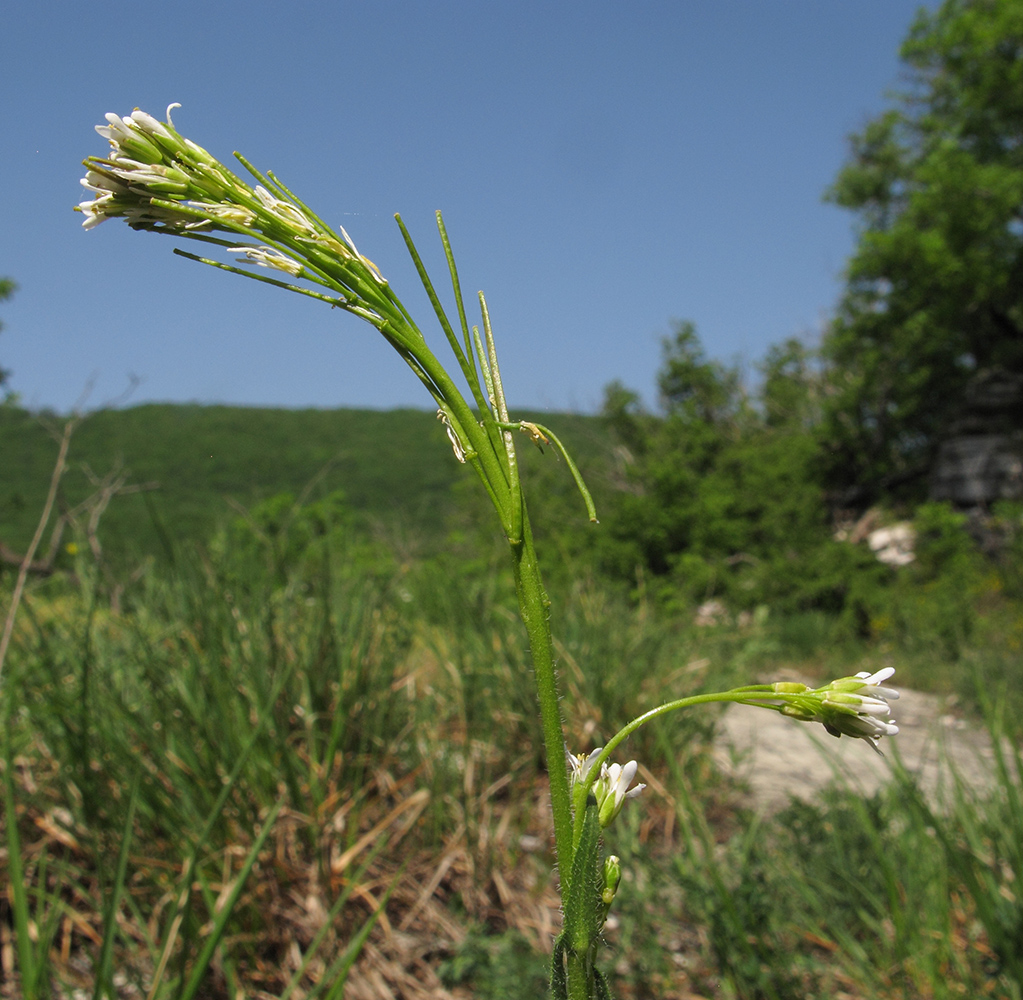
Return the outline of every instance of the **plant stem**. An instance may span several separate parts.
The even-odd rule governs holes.
[[[565,754],[564,735],[557,688],[549,610],[550,602],[543,585],[528,518],[522,505],[522,541],[510,540],[520,615],[528,634],[540,707],[549,781],[550,797],[554,822],[556,855],[562,902],[567,897],[573,854],[572,808]],[[569,1000],[591,1000],[595,995],[594,974],[590,958],[569,950],[567,957],[567,993]]]
[[[523,508],[522,513],[523,538],[510,541],[520,615],[528,635],[540,707],[554,824],[556,854],[560,873],[562,899],[567,889],[572,857],[572,814],[565,754],[563,727],[556,681],[549,611],[550,602],[543,585],[527,514]]]
[[[592,962],[587,961],[586,957],[570,951],[567,958],[567,993],[569,1000],[592,1000],[596,996],[594,971]]]
[[[630,735],[650,720],[673,711],[699,704],[736,702],[780,711],[781,706],[767,703],[769,698],[779,698],[770,685],[748,685],[727,691],[689,696],[660,705],[635,718],[613,736],[606,744],[590,766],[586,780],[578,783],[573,792],[573,806],[574,824],[573,845],[581,834],[581,818],[585,808],[586,798],[600,773],[601,765],[606,762],[617,747]]]

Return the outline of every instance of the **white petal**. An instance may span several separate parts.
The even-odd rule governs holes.
[[[276,207],[277,201],[263,185],[256,185],[255,192],[261,203],[266,207],[272,210]]]
[[[90,229],[96,227],[108,218],[103,212],[97,209],[98,202],[85,202],[78,206],[85,216],[82,225],[83,228]]]
[[[105,117],[110,126],[109,131],[113,133],[110,137],[112,141],[117,141],[117,137],[124,139],[131,139],[135,137],[128,124],[117,115],[109,112]]]
[[[865,671],[857,673],[855,676],[864,680],[866,685],[877,685],[892,676],[896,672],[894,667],[888,666],[877,671],[873,674],[869,674]]]
[[[104,195],[109,195],[113,193],[126,193],[127,188],[114,178],[107,175],[89,171],[86,176],[80,180],[80,184],[88,190]]]
[[[882,698],[888,700],[898,700],[900,695],[898,690],[885,687],[873,686],[871,690],[871,694],[876,697]]]
[[[140,110],[136,109],[130,116],[133,122],[145,132],[151,134],[156,134],[168,139],[172,138],[171,134],[163,124],[150,115]]]
[[[598,746],[584,757],[580,754],[569,754],[569,762],[572,766],[572,776],[575,781],[585,781],[590,768],[593,766],[593,762],[600,756],[604,748],[603,746]],[[439,410],[438,414],[443,420],[444,414],[444,410]]]

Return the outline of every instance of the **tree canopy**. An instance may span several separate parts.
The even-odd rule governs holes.
[[[852,152],[827,197],[860,215],[859,243],[848,265],[846,292],[822,348],[830,375],[821,436],[828,446],[830,482],[851,501],[873,499],[911,482],[919,485],[972,377],[993,368],[1023,374],[1023,0],[947,0],[937,11],[920,11],[901,50],[908,86],[895,96],[894,106],[852,137]]]
[[[759,389],[747,393],[737,368],[706,357],[693,324],[680,321],[662,344],[663,362],[658,377],[661,415],[644,413],[635,394],[616,382],[606,389],[604,413],[620,442],[620,480],[600,544],[604,567],[625,578],[641,567],[663,581],[665,591],[686,600],[726,594],[736,606],[752,606],[765,600],[820,605],[829,602],[834,573],[823,565],[808,573],[808,562],[829,560],[830,520],[818,472],[818,447],[811,430],[817,406],[819,379],[808,348],[794,339],[772,349],[760,368]]]

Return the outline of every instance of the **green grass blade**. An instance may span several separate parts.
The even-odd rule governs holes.
[[[351,878],[336,902],[332,906],[323,925],[307,949],[299,966],[295,971],[278,1000],[288,1000],[300,982],[312,960],[315,956],[335,919],[349,900],[355,888],[376,857],[380,854],[389,843],[389,838],[381,838]]]
[[[42,955],[36,956],[29,931],[29,904],[22,863],[21,850],[14,796],[13,763],[8,735],[4,742],[4,808],[7,834],[8,866],[10,877],[22,994],[25,1000],[34,1000],[37,996],[36,987],[43,969]],[[9,731],[5,723],[5,733]]]
[[[241,869],[236,877],[235,882],[220,911],[215,918],[214,925],[203,946],[193,966],[191,974],[183,989],[179,994],[179,1000],[192,1000],[200,986],[245,884],[261,849],[272,828],[285,801],[283,796],[277,802],[265,820],[261,831],[249,852]]]
[[[405,871],[405,864],[395,876],[379,904],[347,946],[342,954],[337,958],[321,981],[324,985],[331,980],[334,980],[325,996],[325,1000],[336,1000],[340,997],[350,971],[362,950],[369,935],[379,919]],[[319,993],[318,988],[309,994],[309,1000],[313,1000]]]
[[[276,699],[290,673],[288,669],[282,671],[269,695],[265,706],[247,742],[239,755],[234,767],[226,780],[186,861],[180,883],[181,887],[169,926],[169,931],[159,958],[147,1000],[154,1000],[159,988],[176,939],[178,930],[186,918],[191,905],[190,884],[199,854],[209,837],[215,824],[239,780],[250,755],[260,739],[263,729],[272,716]]]
[[[130,845],[132,839],[134,818],[139,795],[141,774],[137,772],[132,787],[123,834],[122,834],[114,883],[112,887],[103,924],[103,942],[101,948],[93,994],[94,1000],[98,1000],[106,990],[111,997],[115,996],[111,979],[111,968],[113,956],[113,947],[117,923],[116,918],[124,885],[126,880]]]

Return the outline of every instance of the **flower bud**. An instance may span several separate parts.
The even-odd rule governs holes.
[[[604,860],[603,887],[601,894],[601,898],[605,908],[609,908],[614,899],[621,880],[621,870],[620,859],[614,855],[610,855]]]

